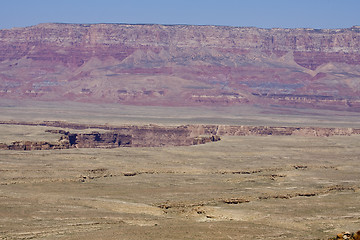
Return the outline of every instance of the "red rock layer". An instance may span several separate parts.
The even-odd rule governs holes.
[[[0,98],[50,100],[55,101],[62,100],[143,105],[200,106],[204,105],[271,104],[317,108],[328,108],[355,111],[360,111],[360,28],[326,30],[306,29],[267,29],[212,26],[99,24],[90,25],[77,24],[42,24],[32,27],[0,30]]]

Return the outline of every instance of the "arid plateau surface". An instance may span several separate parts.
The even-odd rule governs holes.
[[[179,108],[131,107],[131,111],[126,114],[128,106],[118,106],[121,110],[111,107],[96,107],[92,104],[57,105],[41,103],[19,106],[9,102],[1,106],[0,145],[0,239],[328,239],[342,232],[357,232],[360,225],[360,210],[359,125],[354,121],[359,117],[353,112],[345,118],[337,117],[335,112],[331,112],[334,117],[330,119],[328,110],[317,116],[301,115],[277,116],[247,111],[239,115],[230,115],[225,109],[210,111]],[[181,114],[172,119],[173,111]],[[77,109],[88,109],[92,109],[83,113]],[[216,118],[221,112],[223,117]],[[207,117],[198,118],[199,114]]]

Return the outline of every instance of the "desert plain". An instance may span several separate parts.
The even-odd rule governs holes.
[[[221,141],[191,146],[97,148],[79,148],[55,150],[38,150],[28,151],[0,150],[0,239],[328,239],[343,231],[358,231],[360,224],[360,190],[359,145],[360,135],[323,137],[297,136],[221,136]],[[127,124],[143,125],[150,124],[168,125],[199,124],[347,127],[359,127],[358,113],[319,111],[315,114],[303,112],[281,115],[273,109],[257,110],[222,108],[201,110],[181,108],[89,105],[78,103],[66,104],[21,102],[2,101],[0,120],[52,121],[58,120],[76,123]],[[23,140],[54,140],[56,136],[44,131],[55,127],[14,125],[2,124],[0,128],[0,143]]]

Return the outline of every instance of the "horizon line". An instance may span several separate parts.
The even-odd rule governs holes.
[[[241,28],[251,28],[258,29],[273,30],[280,29],[289,30],[293,29],[310,30],[316,30],[314,31],[323,30],[331,30],[354,29],[359,29],[360,31],[360,25],[354,25],[350,27],[344,28],[322,28],[300,27],[273,27],[265,28],[267,27],[245,26],[237,26],[229,25],[197,24],[180,24],[182,23],[177,24],[177,23],[173,24],[151,23],[126,23],[122,22],[122,23],[107,22],[89,23],[81,23],[61,22],[42,22],[44,23],[39,23],[32,25],[21,27],[1,28],[0,30],[9,30],[22,28],[26,28],[35,27],[41,25],[51,24],[66,25],[85,25],[83,26],[90,25],[119,25],[142,26],[187,26],[210,27],[218,27]]]

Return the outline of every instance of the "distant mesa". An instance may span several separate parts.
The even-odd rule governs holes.
[[[41,24],[33,27],[0,30],[0,99],[55,101],[69,101],[99,103],[117,103],[131,105],[177,106],[200,106],[275,105],[291,107],[360,111],[360,27],[356,26],[346,29],[265,29],[244,27],[169,25],[93,24]]]

